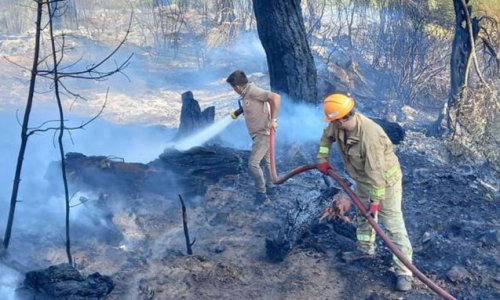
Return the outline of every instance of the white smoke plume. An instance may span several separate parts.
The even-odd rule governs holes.
[[[23,278],[22,274],[0,263],[0,295],[2,299],[9,300],[15,300],[15,290]]]

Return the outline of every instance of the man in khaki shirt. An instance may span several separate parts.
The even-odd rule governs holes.
[[[253,83],[249,82],[244,71],[237,70],[230,74],[226,81],[241,97],[243,112],[247,128],[253,142],[248,164],[250,173],[254,179],[256,191],[256,203],[263,203],[269,200],[266,191],[266,180],[267,186],[271,185],[269,148],[270,142],[269,137],[271,128],[277,128],[277,119],[280,106],[280,95],[260,88]],[[264,159],[267,173],[267,181],[260,165]]]
[[[318,169],[325,174],[331,166],[328,162],[331,144],[337,142],[345,168],[350,177],[356,181],[356,192],[368,211],[376,221],[380,218],[384,225],[391,240],[411,262],[412,258],[412,247],[410,243],[405,225],[401,208],[402,196],[402,175],[398,159],[394,152],[392,143],[382,128],[372,120],[354,111],[355,101],[349,94],[336,93],[327,97],[324,102],[325,121],[331,122],[324,131],[320,143],[320,147],[317,155]],[[343,252],[342,257],[348,262],[359,259],[373,256],[375,252],[375,232],[364,217],[358,215],[356,232],[357,242],[357,250],[352,252]],[[412,272],[394,255],[393,260],[397,278],[396,288],[401,291],[411,290]]]

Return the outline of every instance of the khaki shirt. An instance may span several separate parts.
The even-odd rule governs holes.
[[[335,123],[332,121],[324,131],[320,143],[320,148],[317,155],[317,159],[319,163],[327,161],[330,153],[331,144],[336,141],[338,145],[347,172],[354,180],[372,186],[371,197],[376,203],[383,199],[385,195],[385,187],[393,183],[400,178],[401,173],[398,159],[394,152],[392,143],[382,128],[376,123],[362,114],[357,113],[354,117],[358,120],[356,127],[353,131],[348,133],[344,130],[336,128]]]
[[[269,94],[270,92],[258,87],[254,83],[249,83],[242,92],[242,104],[244,116],[249,134],[253,137],[257,134],[262,134],[269,135],[270,133],[269,124],[271,120],[270,107],[268,102]]]

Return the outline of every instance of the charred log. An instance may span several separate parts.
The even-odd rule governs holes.
[[[199,147],[183,152],[172,150],[161,154],[159,158],[147,164],[137,163],[129,163],[113,158],[102,156],[88,156],[78,153],[67,153],[66,158],[69,180],[80,188],[100,191],[122,193],[138,193],[146,191],[163,195],[176,196],[180,192],[187,196],[204,195],[208,186],[217,182],[225,176],[239,175],[243,171],[248,155],[248,151],[239,151],[222,147],[212,146],[208,148]]]
[[[66,153],[66,165],[68,173],[68,179],[74,183],[76,183],[81,187],[91,187],[97,190],[105,190],[129,192],[140,190],[142,186],[149,176],[149,169],[148,165],[137,163],[126,163],[121,159],[103,156],[88,156],[78,153]]]
[[[194,148],[186,152],[181,152],[174,150],[163,153],[160,158],[148,164],[155,169],[165,169],[169,170],[175,174],[176,179],[183,188],[186,195],[204,195],[208,186],[217,182],[225,176],[237,175],[244,171],[244,164],[247,160],[248,155],[248,151],[239,151],[227,148],[216,146],[200,147]]]
[[[68,264],[59,264],[61,265],[52,266],[46,269],[28,272],[24,281],[25,288],[20,291],[25,296],[31,295],[35,299],[73,299],[77,300],[82,299],[103,299],[114,289],[114,284],[112,280],[109,276],[105,276],[98,273],[94,273],[85,278],[73,267]]]
[[[182,106],[180,118],[180,122],[179,129],[177,134],[176,139],[189,135],[199,129],[214,122],[215,114],[215,107],[211,106],[202,111],[199,104],[197,100],[195,100],[191,91],[187,91],[182,94]]]
[[[329,199],[340,191],[339,189],[333,188],[329,188],[321,195],[312,196],[305,199],[296,199],[296,208],[288,213],[281,230],[273,233],[268,236],[265,241],[266,245],[266,254],[269,261],[274,262],[282,262],[288,254],[315,225],[317,224],[322,211],[329,205]],[[310,193],[317,193],[319,192],[313,191]]]

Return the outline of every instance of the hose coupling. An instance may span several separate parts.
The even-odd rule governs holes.
[[[243,112],[243,108],[239,107],[241,108],[239,108],[236,110],[230,113],[231,118],[234,120],[236,120],[240,114],[241,115]]]

